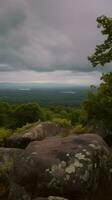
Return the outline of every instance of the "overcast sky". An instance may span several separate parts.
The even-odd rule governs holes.
[[[93,52],[96,45],[104,40],[98,28],[97,30],[96,20],[97,16],[103,15],[112,16],[112,0],[0,0],[0,82],[39,82],[83,84],[94,84],[99,82],[99,78],[102,71],[109,70],[110,67],[100,68],[93,69],[87,59],[87,56]]]

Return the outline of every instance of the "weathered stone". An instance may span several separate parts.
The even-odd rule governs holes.
[[[25,139],[23,135],[19,134],[15,134],[6,139],[5,144],[6,147],[15,148],[19,148],[24,149],[31,141],[31,139],[25,137]]]
[[[37,140],[41,140],[47,137],[55,136],[59,134],[63,131],[63,128],[58,124],[51,122],[43,122],[45,123],[40,123],[40,124],[30,129],[30,131],[25,133],[24,136],[26,138],[28,138],[32,140],[33,141]]]
[[[45,139],[47,137],[55,136],[61,134],[63,132],[63,128],[58,124],[51,122],[46,122],[39,124],[35,126],[34,127],[27,130],[26,132],[22,134],[17,134],[19,133],[14,134],[6,139],[5,144],[6,147],[15,148],[24,148],[22,149],[26,148],[26,146],[32,141],[36,141],[34,140],[39,141]]]
[[[111,152],[110,150],[100,136],[89,134],[84,135],[76,136],[71,136],[64,138],[58,137],[60,136],[48,138],[42,141],[37,141],[30,143],[28,147],[24,150],[20,157],[17,159],[14,174],[14,182],[15,182],[22,187],[24,187],[28,195],[34,198],[41,196],[47,197],[50,196],[60,196],[66,198],[70,200],[86,200],[111,200],[112,192],[112,165]]]

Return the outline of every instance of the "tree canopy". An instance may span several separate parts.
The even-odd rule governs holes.
[[[42,116],[42,111],[39,105],[35,103],[30,103],[26,104],[23,104],[18,106],[15,110],[14,114],[14,118],[16,121],[16,127],[20,127],[26,124],[27,123],[32,123],[37,121],[41,119],[42,119],[43,115]]]
[[[112,133],[112,72],[103,74],[102,73],[101,82],[100,86],[93,90],[88,94],[88,98],[84,101],[84,107],[87,114],[88,123],[92,124],[101,134],[105,133],[108,134]],[[110,18],[105,16],[101,16],[97,18],[98,28],[101,28],[101,32],[106,38],[104,41],[104,43],[99,45],[96,45],[96,48],[94,54],[89,57],[88,58],[90,62],[91,62],[93,67],[95,67],[100,64],[102,66],[106,64],[106,63],[110,63],[112,60],[112,18]]]
[[[96,21],[97,21],[98,27],[99,28],[101,28],[101,33],[103,34],[105,38],[103,43],[99,45],[97,45],[95,50],[94,54],[89,57],[88,56],[88,60],[92,63],[93,67],[95,67],[100,64],[101,65],[103,66],[104,65],[107,63],[110,63],[112,60],[112,18],[108,17],[107,17],[103,15],[103,16],[98,17]]]
[[[84,101],[84,107],[87,114],[87,118],[88,124],[89,124],[95,127],[95,130],[96,128],[99,133],[100,131],[102,135],[105,134],[112,133],[112,74],[110,71],[110,73],[102,75],[102,82],[98,88],[96,88],[96,91],[91,92],[88,94],[88,98]]]

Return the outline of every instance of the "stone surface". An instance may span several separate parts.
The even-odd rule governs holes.
[[[32,140],[32,141],[37,140],[41,140],[47,137],[55,136],[60,134],[63,130],[63,128],[58,124],[51,122],[43,122],[45,123],[40,123],[40,124],[30,129],[30,131],[25,133],[24,136],[26,138],[28,138]]]
[[[4,148],[0,148],[0,200],[68,200],[112,200],[112,159],[111,150],[102,139],[100,136],[89,134],[84,135],[76,136],[69,136],[63,138],[59,136],[49,137],[41,141],[35,141],[30,143],[25,150]]]
[[[23,187],[24,187],[28,195],[34,198],[41,196],[47,197],[50,196],[60,196],[66,198],[70,200],[83,200],[87,199],[88,200],[92,199],[97,200],[111,200],[112,191],[112,182],[111,178],[112,168],[111,152],[100,136],[89,134],[84,135],[76,136],[71,136],[64,138],[59,137],[59,136],[48,138],[42,141],[37,141],[30,143],[28,147],[24,150],[20,157],[16,162],[15,170],[14,175],[14,182]]]
[[[22,134],[19,134],[17,133],[7,138],[5,144],[6,147],[15,148],[24,148],[22,149],[26,148],[26,147],[31,141],[35,141],[35,140],[37,141],[45,139],[47,137],[55,136],[61,134],[63,132],[63,128],[58,124],[51,122],[43,122],[45,123],[41,123],[29,129]]]
[[[20,134],[15,134],[13,135],[12,135],[5,140],[5,146],[9,148],[19,148],[23,149],[27,147],[26,146],[31,142],[31,139],[27,138],[28,137],[24,138],[24,135]]]

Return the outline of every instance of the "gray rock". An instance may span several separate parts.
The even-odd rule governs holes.
[[[26,148],[27,145],[32,141],[39,141],[45,139],[47,137],[55,136],[61,134],[63,132],[63,128],[58,124],[51,122],[43,122],[45,123],[41,123],[29,129],[24,133],[20,134],[17,133],[7,138],[5,142],[5,146],[11,148],[22,148],[22,149]]]
[[[33,141],[37,140],[41,140],[47,137],[55,136],[60,134],[63,130],[63,128],[58,124],[51,122],[43,122],[45,123],[41,123],[34,127],[29,130],[29,132],[26,132],[24,135],[25,138],[28,138],[32,140]]]
[[[23,136],[25,135],[19,134],[15,134],[9,137],[5,140],[5,147],[12,148],[19,148],[23,149],[26,148],[26,147],[31,141],[32,140],[26,137]]]
[[[46,138],[45,140],[41,141],[37,141],[30,143],[26,149],[22,153],[20,157],[16,160],[16,164],[14,174],[14,182],[22,187],[24,187],[28,195],[33,198],[44,196],[44,197],[53,196],[59,196],[73,200],[73,199],[78,200],[111,200],[112,192],[112,164],[111,151],[105,143],[100,136],[89,134],[84,135],[76,136],[71,136],[64,138],[58,137],[60,136]]]

